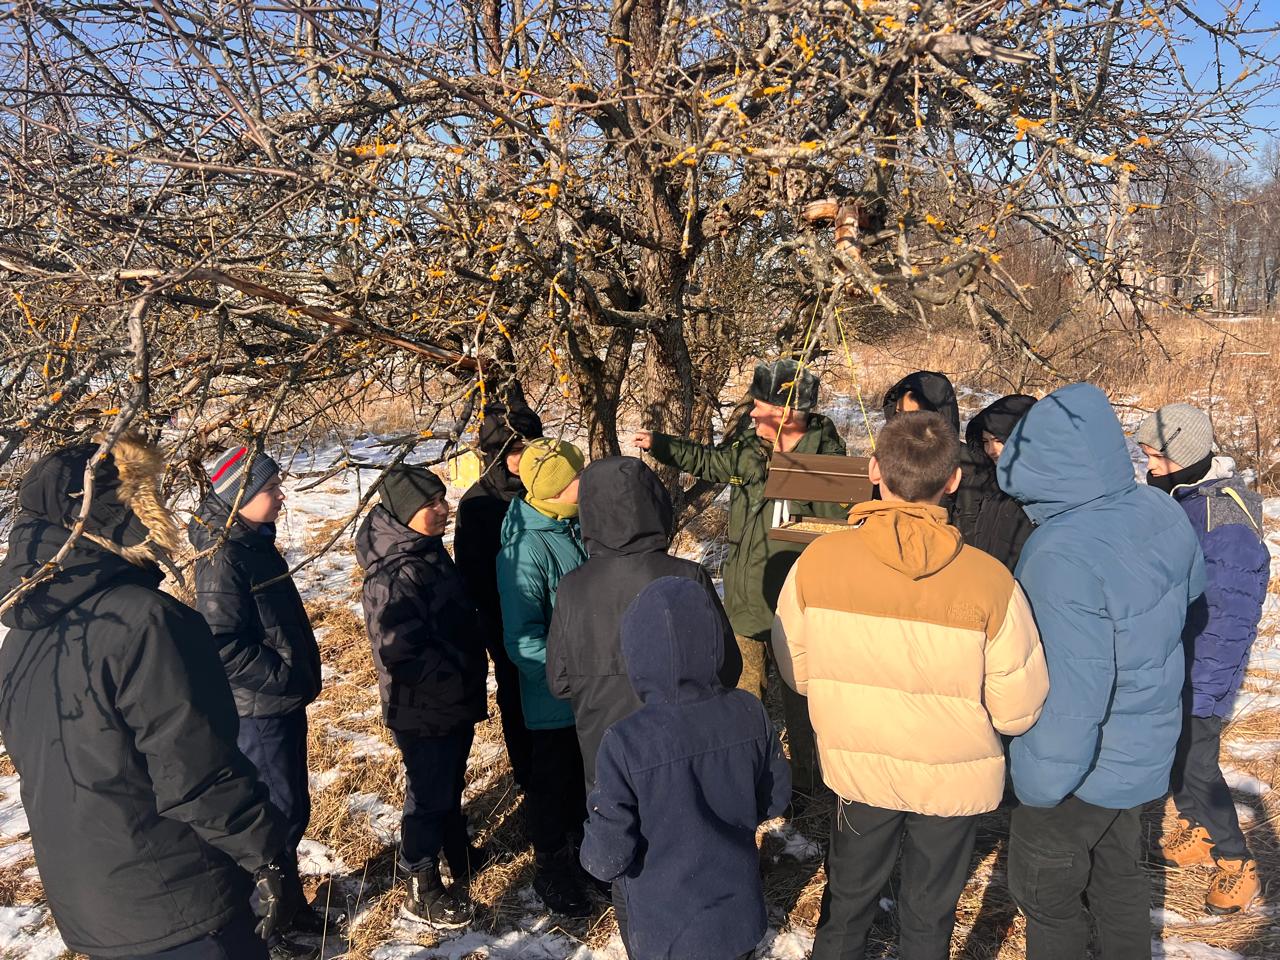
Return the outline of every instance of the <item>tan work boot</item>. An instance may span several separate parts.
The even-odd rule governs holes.
[[[1219,860],[1206,897],[1206,908],[1211,914],[1220,915],[1234,914],[1246,910],[1261,893],[1261,885],[1258,878],[1256,861],[1252,859]]]
[[[1169,836],[1162,837],[1160,842],[1161,858],[1165,865],[1180,868],[1213,864],[1214,860],[1212,855],[1213,845],[1206,829],[1200,825],[1192,826],[1185,821],[1178,821],[1183,828]]]

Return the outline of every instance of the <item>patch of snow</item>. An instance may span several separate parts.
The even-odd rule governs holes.
[[[28,841],[22,840],[0,848],[0,868],[6,868],[11,867],[24,860],[34,856],[34,850],[32,844]]]
[[[1178,939],[1170,939],[1162,941],[1152,941],[1152,960],[1245,960],[1242,955],[1228,949],[1215,947],[1196,941],[1185,941]]]
[[[20,778],[16,775],[0,777],[0,838],[16,838],[24,836],[29,833],[28,819],[20,799]]]
[[[330,739],[346,742],[352,744],[351,757],[358,759],[377,759],[393,757],[397,755],[397,750],[371,734],[334,727],[330,727],[325,732]]]
[[[390,844],[397,842],[399,837],[401,812],[385,802],[377,794],[357,792],[347,797],[348,812],[365,819],[376,838],[383,843]]]
[[[770,929],[765,938],[757,948],[755,955],[756,960],[806,960],[812,953],[814,938],[812,934],[803,930],[795,929],[782,932]]]
[[[299,872],[303,876],[327,876],[347,873],[349,869],[343,860],[330,847],[317,841],[305,839],[299,844],[298,851]]]
[[[1239,770],[1228,769],[1223,771],[1225,781],[1230,788],[1238,792],[1261,797],[1271,792],[1271,786],[1263,781]]]
[[[765,835],[776,838],[782,842],[782,847],[776,854],[777,859],[786,858],[801,862],[819,859],[824,854],[821,845],[805,837],[792,822],[780,821],[767,830]]]
[[[66,952],[66,948],[56,928],[41,926],[48,914],[43,908],[31,906],[2,906],[0,910],[0,955],[21,957],[25,960],[56,960]]]
[[[1239,822],[1243,825],[1253,822],[1256,818],[1255,812],[1244,804],[1234,804]]]
[[[1280,695],[1263,693],[1252,693],[1243,690],[1239,695],[1233,708],[1231,719],[1237,719],[1257,713],[1269,710],[1280,710]]]
[[[326,664],[322,664],[321,671],[321,677],[322,681],[327,681],[339,678],[339,673],[333,666]]]
[[[328,770],[309,773],[309,787],[312,794],[316,794],[322,792],[340,779],[344,772],[340,768],[335,767]]]
[[[1225,745],[1228,752],[1236,759],[1245,760],[1271,759],[1280,753],[1280,740],[1271,739],[1245,742],[1229,742]]]

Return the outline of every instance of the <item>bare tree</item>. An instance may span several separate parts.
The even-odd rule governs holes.
[[[1132,217],[1175,160],[1203,147],[1246,142],[1245,108],[1276,86],[1275,65],[1262,55],[1275,23],[1239,4],[1210,19],[1180,0],[1086,0],[1073,4],[992,0],[614,0],[375,0],[336,4],[126,2],[94,5],[57,1],[11,5],[0,19],[0,167],[5,183],[0,259],[7,287],[0,313],[0,465],[105,426],[168,425],[180,455],[193,460],[231,431],[317,431],[357,415],[369,396],[404,395],[436,433],[458,436],[482,401],[521,390],[581,410],[594,455],[618,451],[618,418],[633,401],[645,423],[678,433],[710,434],[729,374],[748,358],[779,349],[833,350],[866,319],[924,323],[939,309],[956,309],[989,341],[1042,367],[1034,292],[1008,267],[1034,243],[1049,262],[1078,264],[1104,307],[1140,329],[1153,293],[1133,271]],[[1210,70],[1187,69],[1182,53],[1193,39],[1218,51]],[[142,299],[145,364],[129,346],[128,325]]]

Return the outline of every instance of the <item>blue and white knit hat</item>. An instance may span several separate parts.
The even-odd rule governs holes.
[[[229,449],[209,467],[209,474],[214,494],[230,507],[240,495],[240,486],[245,485],[244,493],[239,502],[241,506],[246,504],[275,476],[281,472],[278,463],[261,451],[253,458],[250,466],[250,451],[245,445]],[[247,477],[245,467],[249,467]]]

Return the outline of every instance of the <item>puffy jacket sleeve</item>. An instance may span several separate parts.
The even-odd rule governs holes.
[[[1188,636],[1192,654],[1191,677],[1194,716],[1210,716],[1221,714],[1238,689],[1261,618],[1269,574],[1270,556],[1255,531],[1242,524],[1230,524],[1210,530],[1203,542],[1206,585],[1199,618],[1204,623],[1199,631]],[[1188,622],[1196,627],[1197,612],[1193,603]]]
[[[271,695],[282,695],[288,692],[290,666],[267,641],[258,614],[251,582],[243,569],[233,562],[229,551],[225,546],[212,556],[198,562],[196,580],[196,608],[204,618],[214,638],[226,677],[232,686]]]
[[[1030,607],[1020,587],[1015,582],[1004,618],[999,627],[988,639],[985,654],[984,702],[996,730],[1002,734],[1015,736],[1025,733],[1039,717],[1049,689],[1048,672],[1043,650]]]
[[[1043,551],[1023,556],[1018,577],[1029,599],[1042,640],[1051,685],[1041,716],[1035,726],[1012,744],[1015,790],[1020,800],[1031,806],[1054,807],[1080,786],[1099,753],[1102,722],[1108,712],[1117,678],[1114,627],[1107,610],[1103,586],[1093,571],[1071,560]],[[1034,771],[1034,776],[1018,777],[1020,769]]]
[[[546,642],[549,623],[545,611],[551,588],[548,572],[549,565],[532,545],[507,544],[499,552],[496,565],[500,596],[505,648],[516,667],[526,676],[540,683],[545,683],[547,660]]]
[[[792,566],[781,591],[772,630],[772,641],[779,672],[784,682],[802,695],[807,695],[807,674],[804,602],[799,583],[799,572],[802,568],[803,560]]]
[[[641,838],[637,795],[617,737],[611,728],[604,735],[596,761],[596,784],[588,800],[588,816],[580,852],[581,865],[593,876],[603,881],[612,881],[624,874],[633,863],[639,851]]]
[[[199,617],[174,602],[155,605],[135,636],[133,644],[111,667],[117,691],[115,705],[131,731],[151,777],[159,815],[189,824],[202,839],[225,854],[251,873],[276,859],[283,852],[285,840],[281,823],[250,763],[236,746],[238,720],[230,690],[222,674],[210,633]]]
[[[419,683],[439,659],[439,638],[435,636],[436,625],[427,610],[428,587],[414,563],[398,563],[367,581],[364,593],[370,637],[383,669],[395,682],[409,686]]]

